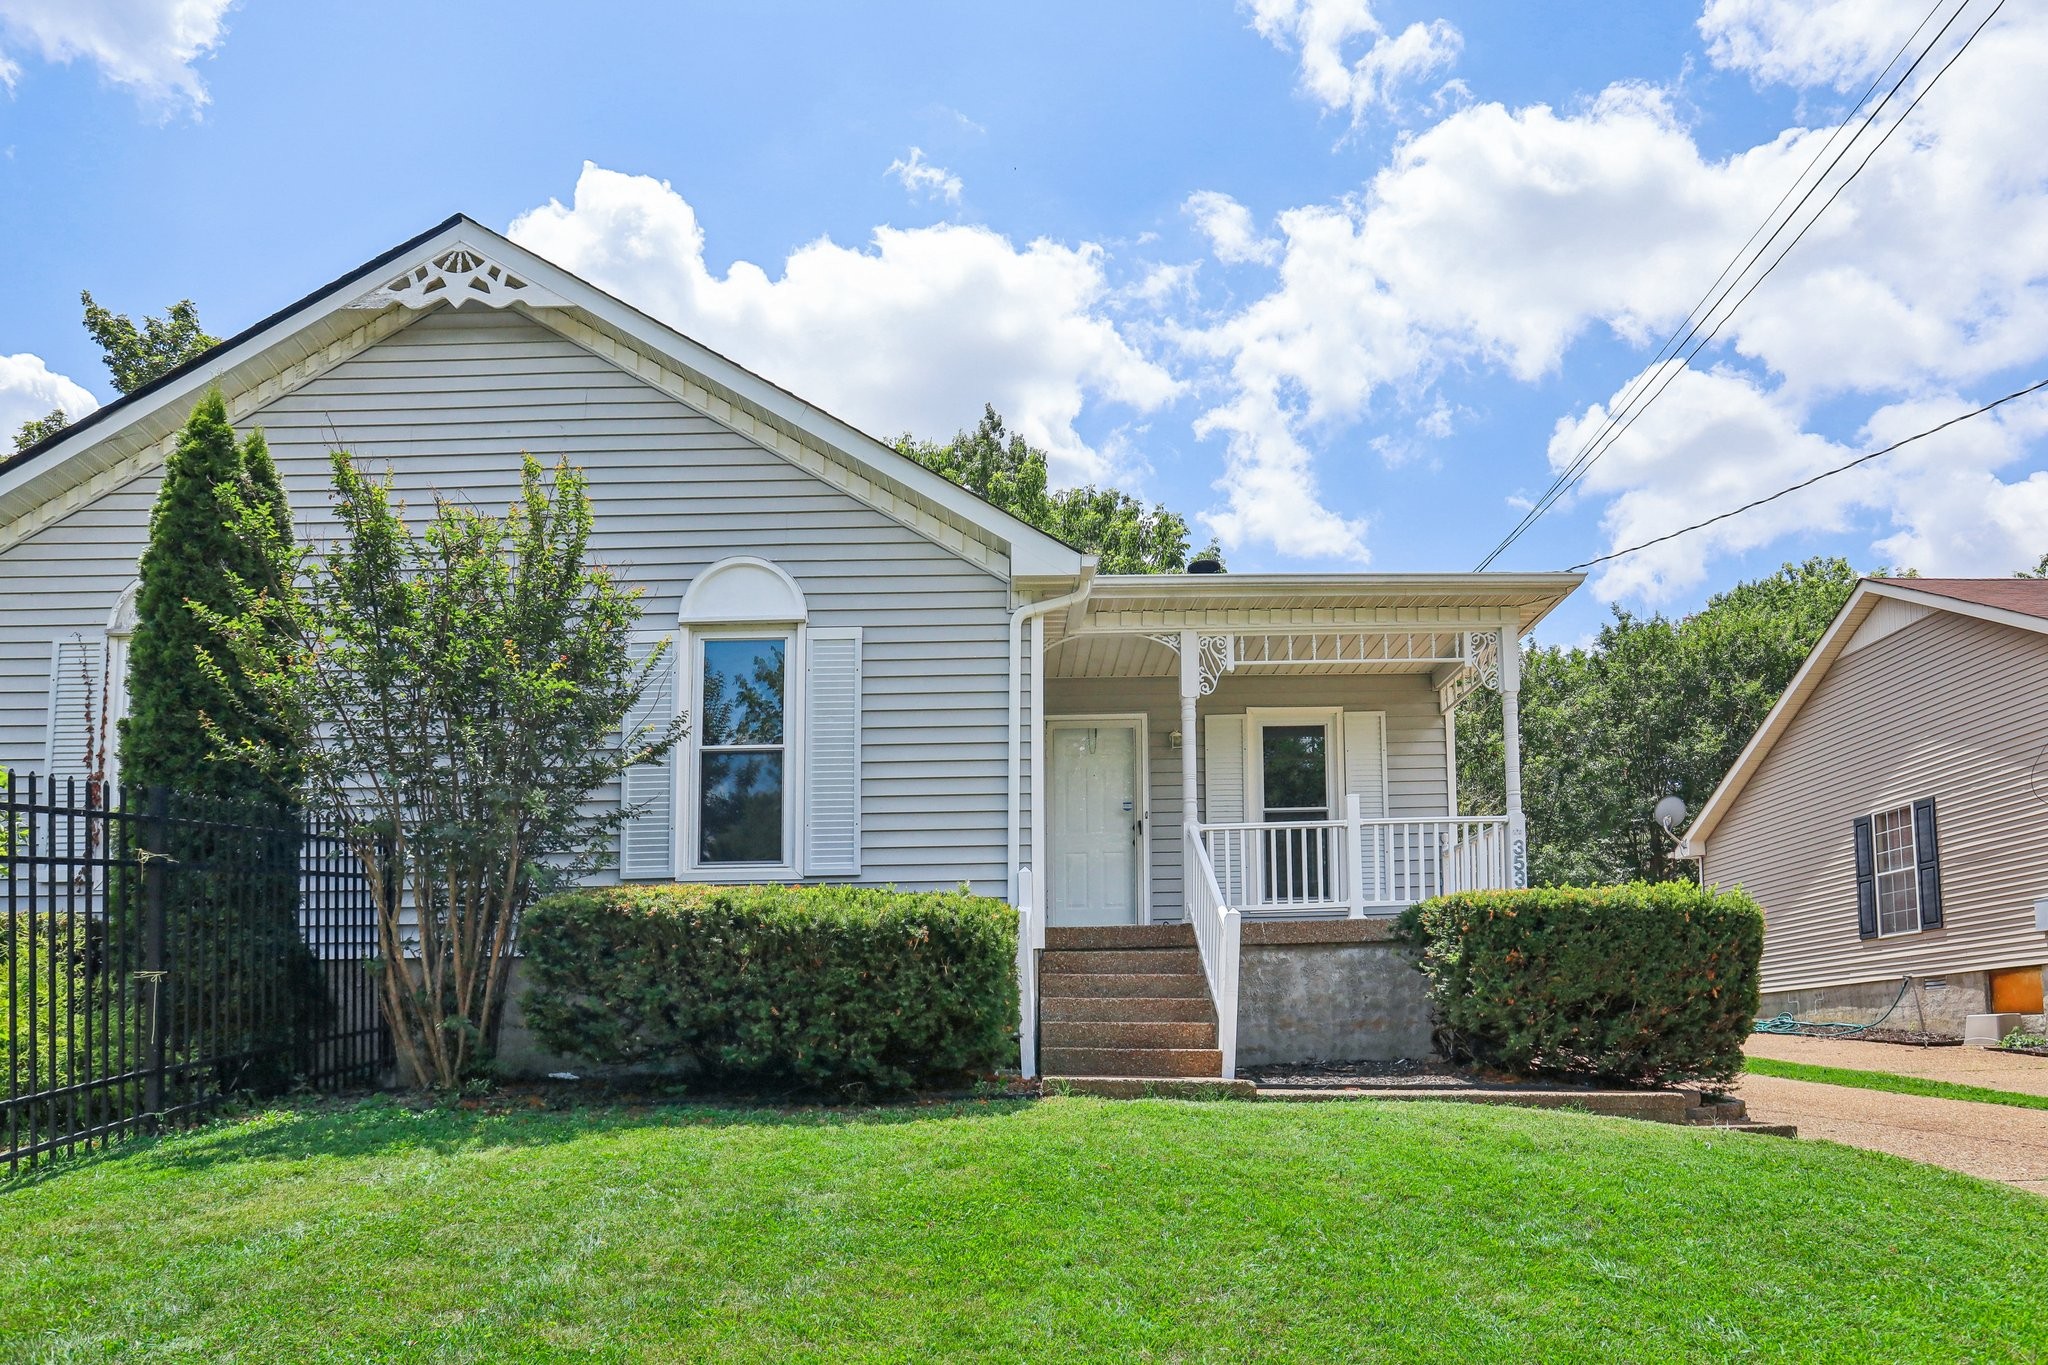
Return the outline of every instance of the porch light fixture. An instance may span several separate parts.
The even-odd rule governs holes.
[[[1168,735],[1169,749],[1178,750],[1182,747],[1183,739],[1182,731],[1176,727]]]

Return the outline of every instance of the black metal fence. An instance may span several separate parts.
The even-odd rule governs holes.
[[[361,862],[339,834],[305,815],[208,801],[157,790],[103,805],[96,784],[11,773],[0,801],[0,952],[4,959],[6,1073],[0,1106],[0,1160],[11,1171],[53,1155],[197,1120],[231,1096],[376,1084],[392,1064],[391,1045],[380,1012],[373,965],[378,953],[373,902]]]

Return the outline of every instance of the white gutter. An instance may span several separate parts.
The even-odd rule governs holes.
[[[1094,582],[1098,556],[1083,556],[1079,585],[1067,593],[1017,607],[1010,617],[1008,695],[1008,806],[1007,861],[1010,898],[1015,905],[1019,894],[1018,875],[1021,863],[1022,783],[1022,684],[1019,675],[1023,654],[1023,628],[1029,622],[1035,622],[1054,611],[1064,609],[1087,599]],[[1034,724],[1042,731],[1042,687],[1034,689]]]

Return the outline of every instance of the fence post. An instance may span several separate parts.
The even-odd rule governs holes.
[[[150,789],[144,845],[141,851],[143,885],[144,939],[143,977],[149,986],[148,1045],[144,1082],[144,1108],[146,1131],[158,1132],[165,1099],[167,1013],[164,992],[166,974],[165,893],[168,874],[168,794],[161,786]]]

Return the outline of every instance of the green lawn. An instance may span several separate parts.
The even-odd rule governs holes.
[[[1917,1096],[1979,1102],[2048,1110],[2048,1096],[1883,1072],[1825,1066],[1766,1058],[1749,1058],[1744,1065],[1747,1072],[1767,1076]]]
[[[279,1112],[52,1168],[0,1195],[0,1358],[11,1360],[585,1360],[1049,1358],[1156,1359],[2021,1359],[2048,1341],[2048,1204],[1950,1172],[1846,1148],[1554,1113],[1432,1103],[1249,1104],[1053,1099],[1036,1103],[792,1116],[730,1110],[419,1112],[379,1102],[355,1110]]]

